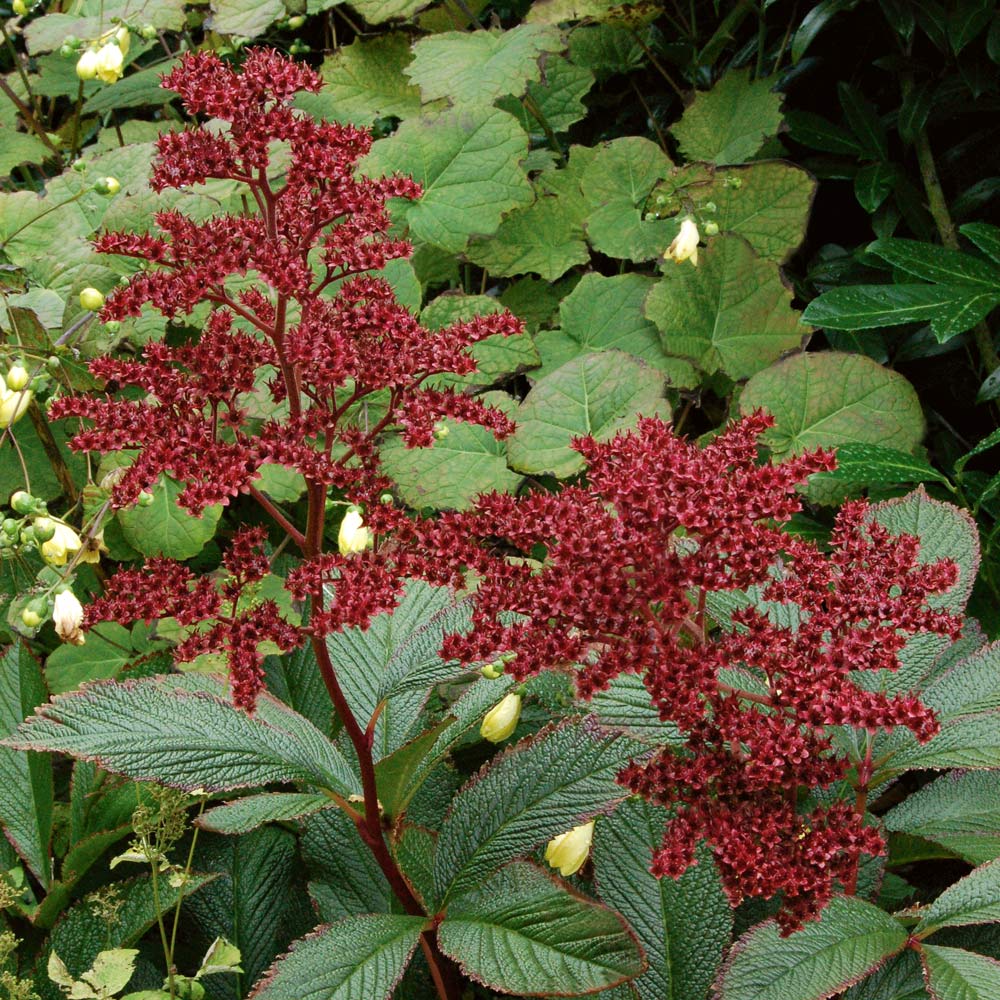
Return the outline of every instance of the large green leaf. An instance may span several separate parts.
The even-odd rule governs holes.
[[[528,152],[528,137],[512,116],[498,109],[477,107],[446,112],[435,116],[407,119],[392,137],[378,141],[362,164],[366,173],[377,176],[397,171],[411,175],[424,189],[419,201],[399,203],[398,217],[406,221],[415,237],[451,253],[463,251],[471,234],[489,234],[495,232],[504,213],[532,201],[531,186],[519,163]]]
[[[669,176],[673,164],[659,146],[647,139],[637,136],[628,136],[613,140],[599,147],[581,175],[580,186],[589,209],[585,225],[588,240],[595,249],[610,256],[639,262],[654,259],[663,253],[677,232],[679,224],[674,220],[646,219],[645,208],[647,198],[657,183]]]
[[[369,126],[377,119],[391,116],[403,119],[419,114],[421,105],[419,89],[408,81],[402,72],[412,59],[409,37],[397,31],[369,39],[357,39],[349,45],[340,48],[326,58],[319,69],[325,83],[319,94],[299,94],[294,101],[297,106],[317,117],[365,126]]]
[[[969,771],[946,774],[910,795],[883,817],[886,829],[919,837],[938,843],[973,864],[982,864],[1000,857],[1000,771]]]
[[[449,588],[432,586],[422,581],[409,581],[403,599],[392,613],[377,616],[366,630],[351,628],[327,636],[327,647],[345,695],[356,717],[366,727],[381,700],[390,699],[380,716],[374,732],[373,752],[376,760],[402,746],[407,738],[432,684],[459,675],[464,670],[457,663],[441,660],[438,651],[446,633],[466,631],[471,621],[468,602],[457,602]]]
[[[958,948],[922,945],[920,950],[926,973],[927,986],[935,1000],[992,1000],[1000,995],[1000,961]]]
[[[419,87],[425,103],[445,97],[454,105],[488,106],[496,99],[507,94],[522,95],[529,81],[538,81],[541,72],[539,61],[543,52],[557,52],[563,45],[559,32],[553,28],[542,25],[521,24],[509,30],[481,30],[470,32],[441,32],[420,39],[413,44],[414,59],[403,71]]]
[[[435,865],[435,879],[441,899],[472,889],[511,860],[522,856],[557,834],[562,833],[624,796],[624,790],[615,781],[616,774],[636,750],[636,744],[619,735],[605,736],[586,724],[566,723],[523,741],[489,765],[457,794],[441,829]]]
[[[831,289],[812,301],[803,314],[804,321],[818,327],[836,330],[854,330],[876,328],[917,322],[930,323],[932,331],[939,341],[943,342],[971,327],[984,318],[1000,301],[1000,290],[977,285],[948,283],[942,284],[851,285]]]
[[[670,409],[663,395],[664,381],[662,373],[617,350],[583,355],[568,362],[536,382],[515,415],[517,429],[507,442],[509,463],[515,470],[531,474],[547,473],[563,478],[578,472],[583,466],[583,458],[569,446],[572,438],[589,435],[604,441],[619,431],[634,426],[638,415],[666,414]]]
[[[947,889],[931,903],[920,910],[920,920],[914,931],[926,936],[941,928],[1000,922],[1000,862],[992,861],[977,868]]]
[[[816,473],[811,483],[839,482],[869,484],[917,483],[932,481],[948,483],[948,479],[924,460],[895,449],[869,443],[842,444],[837,450],[837,469],[830,473]]]
[[[935,607],[941,607],[957,613],[963,612],[973,588],[980,562],[980,546],[977,524],[968,512],[952,504],[933,499],[920,487],[904,497],[885,501],[873,507],[875,519],[894,534],[911,534],[920,539],[919,561],[927,563],[946,558],[956,562],[959,572],[958,581],[943,594],[931,596],[928,602]]]
[[[764,439],[777,458],[811,449],[849,443],[876,443],[905,452],[912,451],[919,443],[925,430],[918,396],[906,379],[864,356],[825,351],[820,353],[799,354],[771,366],[750,379],[740,398],[740,411],[746,415],[762,407],[775,417],[775,426],[766,432]]]
[[[229,835],[245,833],[269,823],[294,820],[331,806],[331,800],[323,795],[304,792],[271,792],[247,796],[209,809],[198,818],[196,825],[204,829]]]
[[[908,950],[891,958],[867,977],[843,994],[843,1000],[928,1000],[923,978],[920,961],[915,951]]]
[[[714,221],[723,233],[734,233],[743,237],[761,258],[781,264],[802,242],[816,185],[815,181],[805,170],[785,162],[762,162],[720,170],[707,170],[703,165],[693,165],[681,171],[663,186],[692,201],[696,217],[705,222]],[[683,205],[678,202],[673,211],[681,211]],[[717,206],[714,212],[707,206],[709,202]]]
[[[220,34],[239,36],[245,38],[254,38],[262,34],[273,24],[285,15],[285,7],[282,0],[212,0],[211,7],[212,13],[205,25]]]
[[[576,996],[610,988],[641,973],[644,962],[636,941],[625,922],[611,910],[572,891],[569,886],[526,863],[516,863],[502,869],[484,885],[452,900],[438,933],[441,949],[459,963],[466,975],[492,989],[523,996],[548,995]]]
[[[290,952],[276,963],[259,982],[250,996],[256,1000],[388,1000],[410,960],[426,921],[419,917],[382,914],[352,916],[330,926],[321,928],[296,943]]]
[[[776,922],[767,921],[752,928],[734,946],[717,983],[719,1000],[817,1000],[833,996],[857,981],[905,947],[909,935],[903,925],[873,905],[855,897],[836,896],[832,899],[817,922],[810,923],[787,938],[781,938]]]
[[[51,876],[49,846],[52,830],[54,792],[51,760],[41,755],[0,747],[0,820],[5,835],[43,887],[47,887]],[[7,648],[0,656],[0,736],[9,737],[25,719],[48,697],[38,663],[21,642]]]
[[[735,379],[743,379],[766,368],[781,355],[799,347],[806,332],[791,306],[792,292],[783,283],[775,265],[757,257],[745,240],[735,236],[718,237],[702,255],[696,268],[687,263],[667,265],[662,280],[653,286],[646,301],[646,315],[659,328],[666,353],[689,358],[708,374],[721,370]]]
[[[351,0],[351,7],[359,13],[368,23],[373,25],[385,23],[390,20],[406,19],[427,5],[427,0]],[[339,0],[319,0],[327,7],[335,6]]]
[[[426,448],[407,448],[400,438],[392,438],[383,447],[380,454],[384,471],[396,484],[403,500],[412,508],[467,509],[478,494],[490,492],[515,492],[524,477],[508,469],[505,444],[497,439],[488,429],[465,423],[448,424],[449,435]]]
[[[980,285],[1000,292],[1000,270],[991,264],[969,254],[916,240],[882,238],[868,245],[866,252],[880,257],[894,267],[925,281],[939,283],[950,283]]]
[[[309,880],[309,892],[320,918],[326,922],[333,922],[360,913],[389,913],[394,901],[393,893],[371,850],[362,842],[353,821],[340,809],[331,809],[316,814],[305,820],[300,844]]]
[[[503,97],[496,102],[497,106],[514,114],[528,133],[537,133],[545,127],[554,132],[563,132],[586,115],[587,109],[582,100],[594,83],[594,75],[589,69],[562,57],[550,53],[545,56],[541,81],[529,81],[524,99],[514,96]]]
[[[691,387],[697,383],[697,375],[692,366],[682,359],[667,357],[664,353],[656,327],[645,316],[643,310],[645,299],[654,283],[652,278],[637,274],[625,274],[609,277],[595,273],[586,274],[560,305],[561,330],[540,331],[536,338],[546,374],[580,354],[606,350],[619,350],[637,357],[666,375],[669,383],[674,386]]]
[[[118,517],[125,538],[136,550],[146,556],[162,556],[175,559],[186,559],[196,555],[213,536],[222,512],[220,504],[207,507],[199,518],[178,505],[177,499],[184,485],[162,476],[160,482],[150,491],[154,500],[146,507],[139,506],[119,512]]]
[[[287,716],[299,724],[294,732],[281,729],[259,717],[251,717],[225,700],[209,693],[179,690],[173,678],[154,678],[127,683],[99,682],[52,700],[27,721],[4,743],[21,749],[56,751],[96,763],[112,772],[138,780],[154,780],[180,788],[226,790],[299,780],[327,787],[347,796],[358,791],[357,782],[345,760],[329,741],[304,719],[288,711]]]
[[[651,704],[648,691],[639,675],[623,673],[611,681],[607,688],[594,695],[588,706],[604,726],[623,731],[630,736],[645,742],[681,745],[686,741],[674,723],[660,719],[658,710]]]
[[[195,870],[219,874],[188,905],[186,936],[190,941],[200,933],[205,945],[221,935],[240,949],[242,973],[238,974],[235,987],[241,997],[298,933],[313,925],[314,917],[303,927],[295,927],[291,916],[298,898],[308,911],[308,902],[304,889],[295,881],[296,837],[291,831],[270,826],[238,836],[201,836],[194,864]]]
[[[586,263],[591,255],[583,239],[583,228],[576,208],[565,199],[540,194],[533,203],[508,215],[493,235],[473,242],[468,251],[469,258],[492,274],[503,276],[533,273],[548,281],[554,281],[575,265]]]
[[[732,912],[708,848],[699,849],[697,863],[678,879],[653,877],[649,870],[652,852],[660,847],[667,820],[667,810],[633,798],[621,804],[613,814],[596,822],[593,858],[599,896],[624,916],[638,937],[649,967],[633,984],[641,1000],[701,1000],[706,996],[731,935]]]
[[[777,134],[781,124],[781,96],[773,91],[773,81],[767,79],[749,80],[749,70],[732,70],[715,83],[710,91],[696,93],[694,100],[671,130],[686,160],[703,160],[721,164],[740,163],[749,159],[761,149],[767,139]]]

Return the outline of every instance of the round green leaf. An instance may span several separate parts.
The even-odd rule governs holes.
[[[917,393],[904,377],[861,355],[823,352],[795,355],[759,373],[749,380],[740,399],[740,410],[745,415],[762,408],[774,415],[776,423],[765,435],[765,441],[777,458],[809,449],[848,443],[876,443],[905,452],[913,451],[923,437],[924,423]]]
[[[607,351],[579,356],[538,381],[515,414],[517,430],[507,443],[509,463],[514,469],[531,474],[551,474],[561,478],[576,474],[583,466],[583,458],[569,446],[573,438],[589,435],[604,441],[619,431],[634,426],[639,415],[669,414],[669,407],[663,396],[664,380],[662,374],[620,351]]]
[[[489,234],[495,232],[504,213],[532,202],[532,187],[518,162],[528,153],[528,136],[510,115],[498,109],[479,107],[405,121],[393,136],[376,142],[362,166],[371,177],[398,172],[410,175],[423,186],[423,196],[416,202],[399,202],[398,216],[407,222],[414,237],[452,253],[462,252],[471,234]]]
[[[175,559],[186,559],[198,554],[213,536],[222,512],[221,504],[207,507],[200,517],[194,516],[178,504],[177,499],[183,489],[183,485],[167,477],[162,477],[152,491],[153,501],[146,507],[137,507],[119,512],[118,516],[126,541],[145,556],[162,556]]]

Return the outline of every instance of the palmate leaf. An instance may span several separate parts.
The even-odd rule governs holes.
[[[557,52],[563,45],[559,32],[550,26],[522,24],[508,30],[482,30],[470,32],[441,32],[418,40],[413,46],[414,59],[403,71],[419,87],[425,103],[445,97],[454,105],[488,106],[496,99],[508,94],[522,95],[529,81],[539,81],[541,70],[539,61],[543,52]]]
[[[152,678],[128,683],[98,682],[56,698],[19,727],[4,745],[24,750],[58,751],[83,760],[93,760],[105,769],[138,780],[153,780],[179,788],[223,791],[287,781],[303,781],[349,795],[359,791],[357,780],[340,752],[306,720],[275,702],[270,712],[265,708],[252,717],[217,695],[189,688],[206,682],[203,677]]]
[[[631,756],[640,751],[640,746],[620,735],[606,736],[587,723],[565,722],[522,742],[490,763],[457,794],[441,828],[435,865],[435,880],[441,900],[469,891],[494,874],[499,868],[623,798],[625,793],[614,778]]]
[[[411,175],[423,187],[423,195],[416,203],[398,202],[395,216],[407,223],[414,237],[450,253],[462,252],[472,234],[490,234],[496,231],[504,214],[517,207],[529,204],[533,199],[532,188],[519,162],[528,153],[528,136],[513,117],[502,110],[486,107],[477,107],[406,120],[392,137],[377,141],[361,166],[368,175],[379,176],[397,171]]]
[[[441,949],[460,964],[465,974],[493,989],[522,996],[550,995],[575,996],[610,988],[640,973],[644,966],[642,954],[630,929],[617,913],[574,892],[567,884],[526,863],[515,863],[500,870],[486,884],[452,900],[438,932]]]
[[[809,923],[787,938],[781,938],[776,922],[767,921],[752,928],[733,946],[716,984],[719,1000],[826,1000],[858,981],[893,955],[902,951],[908,940],[907,930],[898,921],[875,906],[855,897],[836,896],[831,900],[818,921]]]
[[[800,347],[806,332],[791,306],[792,296],[773,264],[757,257],[746,241],[736,235],[719,236],[700,257],[698,266],[666,264],[662,279],[649,291],[644,314],[658,327],[665,353],[690,359],[698,368],[710,374],[720,370],[735,379],[742,379],[761,371],[783,354]]]
[[[546,473],[563,478],[579,472],[584,464],[582,456],[569,446],[573,438],[589,435],[604,441],[618,432],[634,426],[639,416],[668,415],[669,405],[663,396],[664,378],[662,373],[619,351],[605,351],[580,355],[538,380],[514,415],[518,430],[507,440],[508,461],[516,471],[532,474]]]
[[[253,1000],[388,1000],[406,967],[427,921],[419,917],[383,914],[373,914],[348,917],[333,925],[321,928],[297,942],[263,977],[249,996]]]

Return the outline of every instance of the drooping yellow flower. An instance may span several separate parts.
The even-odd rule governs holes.
[[[52,537],[43,543],[40,550],[43,559],[52,566],[63,566],[81,548],[82,540],[75,530],[61,521],[55,521],[55,531]]]
[[[86,640],[81,628],[84,613],[82,604],[71,590],[65,590],[56,595],[53,610],[53,621],[57,635],[64,641],[77,645],[84,645]]]
[[[700,235],[696,223],[691,217],[683,219],[678,233],[664,254],[664,258],[672,259],[679,264],[686,260],[690,259],[693,266],[697,266],[698,260],[698,244],[700,240]]]
[[[508,738],[513,732],[518,722],[521,710],[521,695],[510,693],[485,715],[480,730],[482,736],[491,742],[498,743]]]
[[[122,77],[124,70],[124,53],[120,45],[114,42],[108,42],[97,51],[95,70],[96,76],[104,83],[113,84]]]
[[[592,844],[594,820],[573,828],[569,831],[551,839],[546,848],[545,859],[551,867],[555,868],[564,876],[572,875],[580,869],[587,858]]]
[[[17,422],[27,410],[33,398],[33,394],[29,389],[12,390],[0,384],[0,431]]]
[[[338,536],[338,544],[340,553],[345,556],[361,553],[371,545],[371,532],[364,524],[361,509],[356,507],[350,507],[345,515],[341,524]]]

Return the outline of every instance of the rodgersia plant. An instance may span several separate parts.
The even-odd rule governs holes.
[[[502,437],[514,429],[505,414],[432,378],[476,369],[467,348],[487,336],[519,332],[518,320],[501,313],[430,332],[396,301],[389,283],[372,273],[411,248],[390,235],[386,199],[421,194],[407,178],[365,179],[355,173],[371,137],[354,127],[312,121],[289,106],[294,93],[321,85],[313,70],[258,50],[237,70],[210,54],[188,55],[165,80],[191,112],[217,122],[160,137],[152,184],[157,190],[222,178],[244,186],[247,210],[196,222],[175,210],[157,215],[158,234],[106,233],[97,248],[142,260],[145,266],[106,299],[101,317],[118,321],[151,306],[171,318],[210,305],[200,336],[181,346],[149,344],[141,360],[99,359],[92,374],[133,390],[118,396],[62,397],[51,413],[85,421],[72,446],[91,451],[137,450],[135,461],[110,484],[112,504],[126,508],[167,474],[183,484],[179,502],[194,514],[242,495],[254,498],[301,555],[285,586],[304,614],[301,624],[260,590],[271,569],[266,528],[241,528],[211,576],[165,558],[116,573],[82,622],[173,619],[185,632],[176,660],[221,652],[229,666],[226,682],[190,675],[91,686],[52,702],[26,723],[13,746],[69,752],[132,778],[217,793],[295,782],[306,794],[252,796],[209,810],[201,820],[210,830],[242,829],[334,808],[351,824],[395,902],[378,913],[352,913],[300,941],[256,987],[262,1000],[296,996],[319,979],[359,1000],[391,994],[419,944],[438,996],[460,997],[463,975],[513,995],[582,994],[616,987],[645,969],[637,937],[618,914],[525,859],[534,854],[570,876],[582,869],[605,814],[632,792],[673,812],[651,860],[654,875],[677,877],[693,864],[697,842],[707,840],[730,901],[780,897],[785,932],[815,917],[837,888],[855,892],[861,855],[880,853],[884,840],[866,819],[876,733],[903,726],[925,741],[937,732],[937,717],[912,694],[887,695],[857,678],[891,672],[911,635],[957,636],[960,621],[927,601],[955,583],[954,564],[920,564],[916,539],[888,532],[862,503],[844,507],[829,552],[780,528],[800,509],[795,487],[834,459],[819,451],[775,465],[761,460],[756,441],[770,421],[756,414],[699,449],[653,418],[608,441],[579,440],[586,476],[558,494],[484,495],[470,512],[417,520],[397,505],[379,463],[379,443],[392,431],[411,446],[431,446],[441,418],[478,423]],[[435,829],[408,820],[407,809],[459,738],[481,724],[484,738],[502,743],[519,726],[524,681],[553,668],[571,673],[584,700],[628,674],[639,674],[665,727],[655,747],[575,718],[559,720],[497,757],[454,795]],[[307,647],[338,719],[336,740],[265,691],[264,652]],[[297,471],[306,485],[303,524],[271,500],[259,477],[268,464]],[[444,680],[461,686],[434,720],[421,713],[429,691]],[[856,760],[843,751],[843,732],[859,733],[866,750]],[[363,637],[375,616],[395,611],[393,629]],[[288,147],[283,180],[271,176],[276,143]],[[251,400],[264,394],[273,415],[262,420]]]

